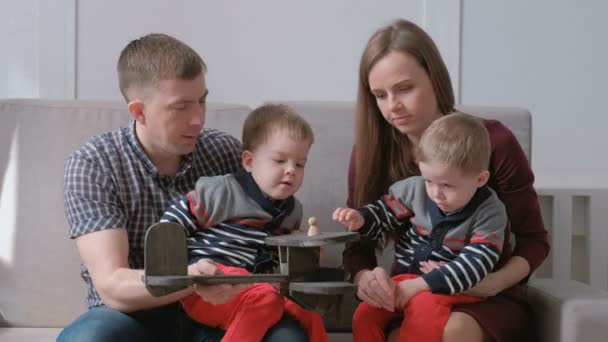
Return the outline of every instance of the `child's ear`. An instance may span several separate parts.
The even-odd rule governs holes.
[[[128,105],[128,109],[130,113],[134,120],[143,125],[145,125],[145,116],[143,111],[144,109],[144,104],[141,100],[137,99],[134,100],[129,102]]]
[[[477,183],[478,187],[482,187],[483,186],[488,182],[490,174],[488,170],[484,170],[478,175],[477,179]]]
[[[242,164],[245,169],[247,172],[251,172],[252,166],[253,155],[251,151],[247,150],[244,150],[242,153]]]

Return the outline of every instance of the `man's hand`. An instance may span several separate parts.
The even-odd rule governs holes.
[[[405,280],[401,282],[397,285],[395,296],[395,307],[402,310],[405,305],[410,299],[421,291],[430,290],[430,288],[424,279],[419,277],[419,278]]]
[[[234,285],[230,284],[204,285],[195,284],[194,289],[198,295],[202,297],[207,302],[216,305],[225,303],[244,290],[251,286],[251,284],[238,284]],[[211,259],[200,259],[197,263],[193,264],[188,267],[188,275],[221,275],[223,273],[215,264]]]
[[[359,271],[355,277],[354,282],[357,287],[357,294],[358,298],[372,306],[385,309],[390,312],[394,311],[395,303],[394,294],[395,296],[395,283],[389,276],[384,269],[380,267],[377,267],[372,270],[365,270]]]
[[[363,226],[364,222],[364,218],[357,210],[349,208],[337,208],[334,212],[332,216],[333,220],[337,221],[341,223],[347,227],[349,231],[357,231]]]

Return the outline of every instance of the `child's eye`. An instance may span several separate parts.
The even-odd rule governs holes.
[[[305,166],[306,165],[302,163],[298,163],[297,162],[296,167],[300,168],[304,168]]]
[[[281,164],[285,162],[285,160],[281,159],[274,159],[274,163],[275,162],[279,164]]]

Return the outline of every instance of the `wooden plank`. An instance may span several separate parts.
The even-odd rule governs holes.
[[[276,246],[301,247],[312,247],[321,246],[329,244],[336,244],[359,240],[359,234],[354,232],[324,232],[314,236],[308,236],[305,234],[292,234],[269,237],[264,240],[267,245]]]
[[[144,281],[149,292],[154,296],[162,296],[185,288],[190,284],[178,282],[170,286],[156,286],[148,283],[148,277],[153,276],[186,276],[188,263],[187,254],[187,248],[184,228],[178,224],[174,223],[156,223],[147,230],[145,238],[144,261]]]
[[[203,285],[228,284],[259,283],[280,283],[288,280],[288,276],[279,274],[250,274],[246,275],[217,275],[195,276],[147,276],[146,281],[148,286],[160,286],[164,287],[181,286],[186,287],[195,283]]]
[[[608,214],[606,210],[608,199],[608,194],[604,191],[598,191],[590,196],[589,205],[589,229],[588,233],[589,249],[589,258],[590,286],[608,291],[608,248],[605,247],[608,242]]]
[[[356,286],[349,282],[293,282],[289,284],[289,289],[293,291],[310,294],[327,295],[340,295],[345,294],[352,293],[356,290]]]
[[[553,217],[552,236],[553,260],[552,261],[552,274],[555,279],[566,280],[571,280],[572,250],[572,198],[570,194],[556,194],[554,197]]]

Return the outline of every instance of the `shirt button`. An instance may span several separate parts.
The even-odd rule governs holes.
[[[437,248],[439,244],[438,243],[437,241],[432,241],[431,245],[432,245],[433,248]]]

